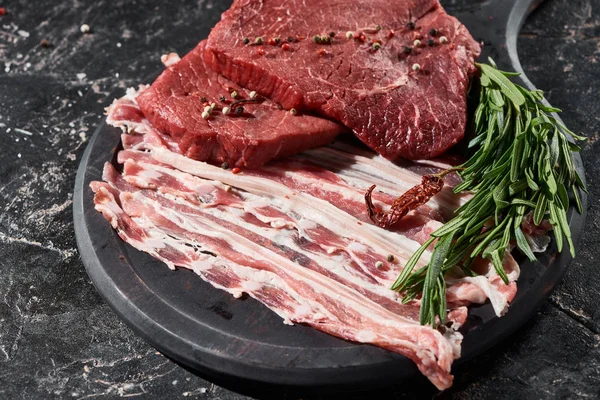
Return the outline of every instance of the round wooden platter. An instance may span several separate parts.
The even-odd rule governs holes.
[[[119,145],[120,130],[102,124],[91,139],[78,170],[74,194],[74,219],[77,242],[85,268],[99,292],[116,313],[134,330],[160,351],[186,367],[217,377],[228,379],[234,378],[271,384],[318,387],[373,387],[406,382],[420,375],[411,360],[374,346],[357,344],[335,338],[311,328],[299,325],[285,326],[281,318],[253,299],[246,297],[236,299],[204,282],[192,272],[184,269],[172,272],[162,263],[124,243],[95,209],[89,182],[101,179],[102,166],[107,160],[114,162]],[[519,258],[522,270],[516,297],[504,317],[496,318],[489,304],[471,307],[468,320],[462,330],[464,335],[462,356],[455,364],[461,363],[484,351],[513,332],[527,320],[547,297],[566,271],[571,258],[567,252],[559,254],[553,244],[534,264]],[[498,0],[484,2],[481,6],[458,15],[478,39],[489,31],[491,39],[485,51],[493,55],[500,66],[521,72],[516,55],[516,35],[526,15],[535,5],[536,1]],[[585,216],[570,209],[568,216],[574,240],[579,238]],[[581,160],[577,155],[575,162],[580,174],[584,176]],[[496,15],[492,24],[485,15]],[[524,75],[521,83],[531,87]]]

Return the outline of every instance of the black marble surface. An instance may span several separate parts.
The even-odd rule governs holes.
[[[263,387],[248,388],[228,381],[227,389],[193,374],[160,355],[124,325],[99,297],[85,272],[76,249],[72,219],[72,191],[77,166],[88,139],[103,116],[101,109],[128,87],[148,80],[162,69],[158,56],[169,51],[186,52],[207,34],[226,2],[206,0],[146,1],[93,1],[1,0],[8,13],[0,18],[0,273],[0,399],[110,397],[231,399],[262,398],[338,398],[332,395],[299,394],[292,391],[267,393]],[[529,77],[540,88],[545,88],[550,103],[564,110],[563,119],[572,129],[590,137],[582,152],[590,191],[588,219],[575,262],[553,295],[522,329],[490,351],[457,369],[454,387],[440,395],[428,385],[395,388],[363,394],[345,394],[345,398],[397,398],[430,397],[467,399],[488,398],[600,398],[600,267],[600,210],[598,206],[600,163],[598,159],[600,70],[600,0],[548,0],[528,20],[519,39],[520,58]],[[474,3],[470,1],[449,0],[442,2],[452,10]],[[79,28],[86,22],[92,31],[85,35]]]

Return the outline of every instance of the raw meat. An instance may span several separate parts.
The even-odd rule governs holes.
[[[372,225],[364,212],[363,189],[375,180],[385,186],[387,194],[376,192],[373,198],[381,204],[390,204],[398,192],[420,180],[421,174],[448,167],[435,161],[412,163],[403,167],[381,157],[344,143],[339,143],[285,160],[274,161],[265,167],[238,174],[183,156],[172,138],[157,131],[142,115],[136,101],[137,92],[130,89],[125,97],[117,100],[108,108],[108,121],[130,133],[122,135],[123,149],[116,159],[123,167],[122,175],[110,164],[106,164],[102,182],[92,182],[97,207],[127,243],[163,261],[171,268],[182,267],[192,269],[207,282],[236,296],[247,293],[284,318],[285,323],[305,323],[330,334],[354,341],[373,344],[409,357],[440,390],[451,386],[450,366],[460,355],[461,334],[456,331],[466,320],[468,305],[473,302],[482,303],[489,298],[500,315],[514,296],[515,284],[504,285],[489,264],[482,263],[480,272],[486,275],[475,278],[461,276],[458,270],[448,280],[449,329],[443,333],[419,324],[419,299],[405,305],[400,302],[400,295],[389,288],[413,252],[458,204],[437,196],[425,205],[412,212],[391,231]],[[519,271],[511,256],[506,256],[505,266],[511,282],[517,279]],[[430,254],[427,250],[418,266],[428,262]],[[387,254],[394,254],[393,262],[388,260]]]
[[[347,125],[366,144],[387,158],[423,159],[439,155],[463,138],[467,118],[466,97],[470,75],[476,71],[473,61],[479,54],[480,48],[460,22],[446,13],[437,0],[386,0],[325,2],[317,0],[235,0],[232,7],[222,15],[222,19],[213,29],[208,39],[206,60],[213,69],[244,87],[255,90],[288,108],[306,111],[314,111]]]
[[[172,54],[162,57],[168,68],[137,99],[144,116],[160,131],[169,135],[176,141],[182,153],[191,158],[220,164],[227,161],[231,167],[258,167],[272,159],[289,156],[307,149],[328,144],[344,129],[341,125],[323,118],[305,115],[293,116],[287,111],[281,109],[273,102],[263,98],[254,103],[242,102],[243,113],[236,114],[237,107],[233,103],[238,100],[250,100],[250,93],[205,67],[203,59],[205,45],[205,40],[180,60]],[[208,119],[201,117],[205,109],[211,102],[217,105]],[[228,115],[222,114],[225,107],[231,108]],[[232,98],[232,91],[237,91],[236,99]]]

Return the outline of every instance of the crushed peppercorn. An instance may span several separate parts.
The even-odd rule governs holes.
[[[219,99],[221,102],[225,102],[226,100],[225,96],[221,95],[219,98]]]
[[[243,106],[239,106],[235,109],[235,113],[238,115],[239,115],[243,114],[244,110],[244,107]]]
[[[207,102],[207,98],[205,97],[201,97],[201,102]]]
[[[375,29],[378,31],[381,31],[382,30],[382,26],[381,25],[377,25]]]
[[[294,116],[297,115],[297,110],[294,108],[293,108],[289,110],[290,114]]]
[[[393,254],[389,254],[387,257],[387,261],[390,262],[394,262],[395,258]]]
[[[412,52],[412,48],[409,46],[404,46],[403,49],[403,53],[406,54],[410,54]]]
[[[256,37],[254,43],[258,45],[263,44],[264,41],[262,37],[258,36],[260,37]]]

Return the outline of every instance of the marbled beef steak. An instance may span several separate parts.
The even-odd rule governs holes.
[[[353,130],[362,141],[385,157],[392,159],[400,157],[411,159],[430,158],[441,154],[463,137],[467,118],[466,97],[470,75],[476,71],[472,60],[481,53],[479,46],[460,22],[446,13],[437,0],[372,0],[368,1],[274,0],[234,0],[233,6],[222,15],[222,19],[211,32],[208,41],[206,59],[213,69],[244,87],[255,90],[288,108],[316,112],[342,123]]]
[[[246,167],[257,167],[272,159],[292,155],[307,149],[328,144],[344,129],[341,125],[323,118],[304,115],[293,116],[268,99],[264,99],[256,103],[241,103],[243,113],[237,114],[233,101],[250,99],[249,93],[205,66],[203,56],[205,45],[204,40],[180,61],[166,69],[148,89],[138,96],[137,100],[144,114],[160,132],[169,134],[177,143],[182,153],[191,158],[217,163],[228,162],[231,166]],[[217,104],[209,119],[201,118],[206,105],[213,102]],[[229,115],[223,115],[223,107],[231,107]],[[238,93],[234,100],[231,94],[234,90]]]

